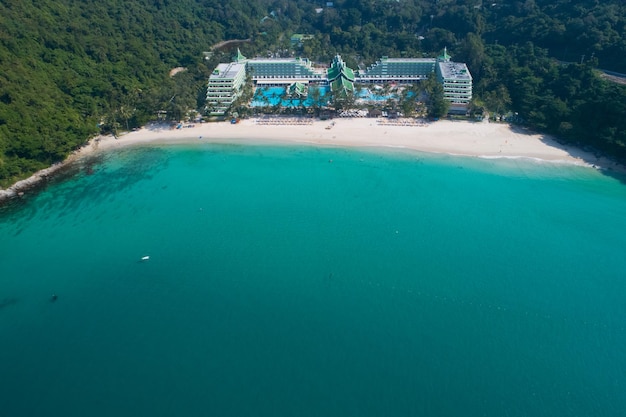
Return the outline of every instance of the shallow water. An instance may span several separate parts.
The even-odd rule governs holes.
[[[108,154],[91,175],[81,173],[0,214],[0,389],[0,415],[126,416],[221,415],[379,416],[384,415],[619,416],[626,407],[626,281],[626,185],[591,169],[514,160],[486,160],[383,151],[203,144],[194,147],[140,148]]]

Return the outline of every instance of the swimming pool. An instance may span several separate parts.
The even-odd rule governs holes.
[[[311,86],[309,89],[309,95],[304,99],[286,97],[286,91],[287,87],[258,87],[250,104],[251,107],[262,107],[279,106],[288,108],[299,107],[310,107],[316,104],[319,106],[327,105],[330,98],[330,89],[326,86]],[[363,88],[356,88],[356,95],[357,101],[371,103],[381,103],[391,99],[398,100],[400,96],[396,93],[391,93],[383,94],[383,92],[375,89]],[[320,92],[320,97],[317,104],[311,97],[311,90],[316,89]],[[415,94],[409,91],[410,96]]]
[[[383,102],[390,99],[396,99],[399,97],[394,93],[382,94],[382,92],[374,91],[367,88],[363,88],[356,92],[356,96],[357,100],[361,100],[369,102]]]
[[[328,87],[316,87],[311,86],[307,97],[303,99],[299,98],[291,98],[286,95],[286,87],[263,87],[257,88],[251,102],[251,107],[261,107],[278,106],[291,108],[292,107],[310,107],[314,105],[323,106],[328,103],[330,97]],[[321,93],[317,104],[312,98],[311,90],[316,89]]]

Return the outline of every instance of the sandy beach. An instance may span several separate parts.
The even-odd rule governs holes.
[[[67,164],[95,153],[124,147],[157,144],[191,144],[201,142],[218,143],[267,144],[299,144],[315,146],[403,148],[424,152],[487,158],[525,158],[556,163],[572,164],[624,172],[624,168],[611,161],[573,147],[562,145],[549,136],[524,131],[506,124],[481,122],[450,121],[420,122],[413,119],[399,119],[395,120],[364,118],[342,118],[324,121],[310,119],[283,117],[262,117],[239,121],[236,125],[226,122],[189,124],[179,129],[154,124],[118,137],[100,136],[92,139],[86,146],[75,152],[64,162],[37,173],[5,190],[0,190],[0,200],[13,197],[51,176],[54,172]]]
[[[191,127],[172,129],[161,126],[151,126],[123,135],[116,139],[112,137],[101,137],[81,150],[80,154],[88,154],[94,151],[146,144],[186,144],[200,141],[217,143],[276,144],[308,144],[316,146],[359,147],[384,147],[403,148],[425,152],[488,158],[527,158],[552,162],[609,168],[618,168],[610,162],[575,148],[561,145],[549,136],[531,133],[514,128],[507,124],[457,121],[417,122],[411,119],[400,119],[394,120],[362,118],[323,121],[319,120],[275,117],[243,120],[236,124],[226,122],[196,124]]]

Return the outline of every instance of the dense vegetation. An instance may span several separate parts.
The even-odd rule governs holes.
[[[479,1],[437,0],[337,0],[332,8],[325,7],[326,1],[294,0],[260,0],[219,2],[210,0],[5,0],[0,5],[0,186],[61,159],[97,132],[132,128],[156,117],[158,111],[173,119],[182,117],[187,109],[201,107],[205,79],[216,62],[222,58],[217,50],[207,62],[202,55],[216,43],[228,39],[253,39],[241,47],[246,55],[263,55],[270,52],[282,55],[297,54],[327,63],[338,52],[353,67],[368,65],[381,56],[432,56],[446,46],[455,60],[467,62],[475,79],[475,110],[485,109],[493,113],[516,112],[519,121],[565,140],[588,145],[626,161],[626,90],[621,86],[604,81],[597,76],[597,67],[626,72],[626,7],[620,0],[596,1],[534,0],[488,3]],[[292,33],[314,34],[314,38],[294,47],[288,39]],[[170,78],[169,70],[182,65],[188,70]]]

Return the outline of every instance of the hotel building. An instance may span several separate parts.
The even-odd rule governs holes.
[[[345,94],[354,91],[354,84],[382,84],[387,83],[414,84],[426,79],[435,72],[439,82],[443,85],[445,99],[450,102],[450,113],[465,113],[472,96],[472,78],[466,64],[451,61],[446,49],[438,58],[395,58],[383,57],[365,70],[355,71],[347,66],[338,54],[327,70],[315,68],[307,58],[248,59],[238,50],[233,62],[229,64],[219,64],[215,74],[211,76],[207,90],[207,107],[212,109],[211,114],[223,114],[240,93],[240,88],[247,72],[255,85],[260,87],[283,86],[290,92],[297,86],[299,91],[305,91],[307,86],[311,83],[318,85],[330,86],[332,90]]]
[[[244,82],[245,84],[246,73],[245,64],[234,62],[229,63],[223,63],[218,65],[210,76],[208,81],[206,97],[206,107],[211,115],[223,115],[237,98],[241,95]]]
[[[444,94],[444,98],[450,102],[450,107],[449,112],[454,113],[464,113],[472,97],[472,77],[465,63],[451,62],[445,48],[443,55],[438,58],[436,69],[437,78],[443,86]]]
[[[429,74],[434,73],[436,60],[432,58],[389,58],[385,56],[363,71],[358,71],[358,82],[372,84],[393,83],[412,84],[428,78]]]

